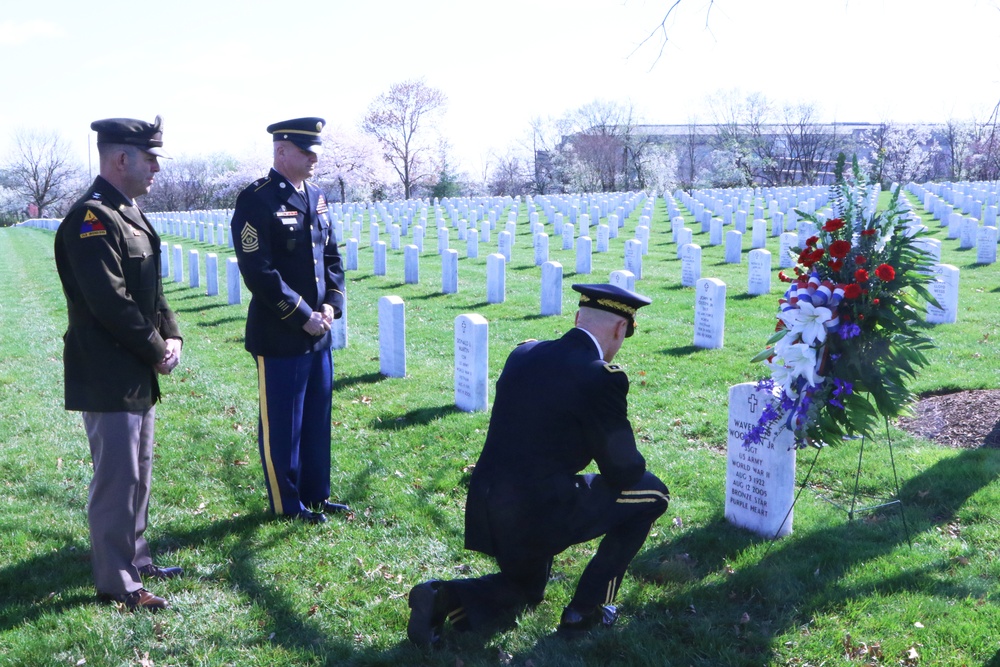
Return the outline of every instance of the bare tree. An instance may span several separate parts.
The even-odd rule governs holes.
[[[564,150],[571,150],[574,187],[581,191],[615,191],[628,186],[636,170],[636,163],[641,157],[641,153],[648,140],[637,133],[635,115],[631,102],[623,104],[597,100],[581,107],[568,115],[564,126],[572,129],[564,142]]]
[[[529,174],[529,167],[523,159],[508,150],[506,154],[493,156],[494,166],[492,173],[488,179],[489,192],[491,196],[513,196],[526,194],[530,192],[532,184],[532,180]]]
[[[533,190],[535,194],[547,194],[564,191],[569,182],[566,154],[560,148],[562,138],[572,131],[567,117],[556,119],[552,118],[544,119],[537,117],[530,122],[530,138],[524,142],[525,147],[531,152],[533,165],[531,169],[533,181]]]
[[[406,199],[410,199],[414,187],[420,180],[431,176],[429,162],[422,158],[428,147],[427,142],[422,142],[421,130],[422,124],[431,122],[432,117],[444,109],[447,99],[442,91],[428,86],[421,80],[409,80],[392,84],[388,92],[380,94],[370,105],[363,122],[363,130],[376,137],[382,145],[385,158],[393,167],[401,181]]]
[[[171,160],[166,160],[161,163],[161,170],[156,177],[156,183],[148,195],[144,195],[144,206],[151,210],[168,211],[184,211],[210,209],[222,204],[217,197],[215,180],[221,174],[237,171],[240,166],[233,157],[223,154],[189,158],[181,157]]]
[[[671,0],[670,5],[667,9],[660,24],[650,32],[648,36],[639,43],[633,53],[659,34],[660,40],[660,47],[657,55],[653,62],[651,69],[658,62],[669,39],[667,28],[667,23],[674,11],[681,4],[682,0]],[[705,17],[705,28],[708,29],[711,10],[714,4],[714,0],[708,0]]]
[[[22,129],[15,132],[13,137],[14,145],[6,166],[12,189],[25,198],[25,204],[37,207],[37,216],[42,217],[47,214],[58,213],[62,204],[68,204],[82,188],[83,169],[72,157],[69,144],[58,133]]]
[[[832,133],[826,130],[817,120],[818,111],[816,105],[809,103],[799,103],[784,106],[782,128],[787,153],[788,181],[806,184],[816,184],[821,171],[825,171],[828,164],[834,157],[838,139],[835,125]]]

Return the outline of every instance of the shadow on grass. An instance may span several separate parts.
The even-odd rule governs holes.
[[[378,430],[400,430],[414,426],[424,426],[447,415],[462,412],[455,404],[412,410],[404,414],[393,417],[387,415],[371,420],[369,427]]]
[[[352,376],[341,378],[334,377],[333,389],[334,393],[355,385],[368,384],[375,384],[387,379],[380,373],[367,373],[367,374]]]
[[[665,610],[666,622],[641,621],[645,610],[639,610],[638,617],[649,633],[664,634],[680,645],[691,647],[692,657],[707,650],[701,634],[712,627],[733,627],[739,611],[745,611],[754,622],[738,627],[737,638],[724,643],[735,654],[719,660],[728,664],[751,664],[773,654],[775,638],[811,622],[814,617],[839,609],[852,600],[897,594],[905,591],[955,600],[984,596],[989,590],[986,582],[979,588],[939,577],[942,566],[947,567],[946,555],[943,563],[903,571],[896,576],[850,584],[844,580],[861,565],[883,558],[908,542],[898,513],[892,510],[860,520],[842,522],[805,533],[799,532],[773,543],[730,525],[721,515],[704,527],[648,550],[634,562],[632,570],[635,577],[657,584],[676,582],[691,584],[658,615],[662,620]],[[997,467],[986,462],[997,455],[989,450],[969,450],[941,461],[904,482],[899,491],[912,540],[947,523],[971,496],[997,479]],[[763,554],[751,567],[731,569],[748,551],[767,546]]]
[[[688,345],[665,349],[661,353],[668,356],[683,357],[688,356],[699,351],[701,349],[692,344],[693,345]]]
[[[230,304],[218,302],[220,303],[210,303],[200,307],[194,306],[179,308],[173,308],[174,313],[202,312],[218,308],[228,308]]]
[[[240,313],[240,314],[210,321],[196,323],[197,326],[205,328],[212,328],[231,323],[240,323],[245,322],[246,318],[244,314]],[[244,339],[240,338],[238,342],[242,343]],[[197,308],[193,310],[197,312]]]
[[[309,619],[310,615],[284,593],[282,586],[275,586],[273,575],[258,568],[259,554],[295,538],[296,534],[316,528],[299,522],[277,520],[266,512],[257,512],[232,519],[211,522],[192,530],[165,531],[155,540],[154,553],[163,553],[163,543],[185,547],[206,544],[227,544],[227,562],[200,576],[181,579],[177,585],[198,587],[202,581],[238,592],[252,604],[266,610],[267,624],[259,628],[272,646],[281,647],[292,652],[316,656],[319,662],[310,664],[348,664],[360,658],[361,662],[391,660],[383,664],[403,664],[390,658],[397,650],[361,649],[348,636],[334,638]],[[32,623],[41,617],[67,613],[78,607],[99,604],[93,591],[88,550],[72,548],[75,537],[65,535],[67,548],[23,560],[0,569],[0,588],[5,592],[0,601],[0,631],[6,631]],[[171,609],[160,613],[157,617],[167,622],[183,622],[184,604],[174,602]],[[108,604],[106,613],[121,613]]]

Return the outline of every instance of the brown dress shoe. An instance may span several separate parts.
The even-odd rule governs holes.
[[[175,578],[183,575],[183,569],[179,567],[169,567],[163,568],[159,567],[154,564],[148,564],[138,569],[140,574],[144,577],[153,578],[163,580]]]
[[[151,611],[156,611],[168,608],[168,602],[163,598],[156,596],[145,588],[141,588],[126,594],[118,595],[98,594],[99,599],[108,602],[114,602],[124,606],[129,611],[135,611],[138,609],[147,609]]]

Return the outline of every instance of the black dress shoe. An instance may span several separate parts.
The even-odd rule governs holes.
[[[407,629],[408,638],[414,644],[421,647],[433,647],[440,644],[444,624],[449,611],[443,592],[443,585],[441,581],[432,580],[414,586],[410,591],[408,598],[408,605],[411,611]]]
[[[98,598],[103,601],[117,603],[123,606],[129,611],[135,611],[139,609],[146,609],[152,611],[156,611],[168,608],[170,604],[163,598],[155,595],[144,588],[125,594],[119,595],[98,594]]]
[[[300,520],[312,524],[322,524],[327,522],[327,519],[325,515],[319,512],[315,512],[310,510],[305,510],[295,515],[292,515],[294,519]]]
[[[597,626],[608,628],[612,627],[618,619],[618,612],[616,607],[612,605],[597,605],[590,610],[582,612],[571,606],[564,607],[557,631],[560,635],[571,638],[584,634]]]
[[[154,564],[149,564],[138,569],[139,573],[144,577],[153,578],[163,580],[179,577],[183,575],[183,569],[179,567],[169,567],[163,568],[159,567]]]
[[[315,512],[329,514],[348,513],[352,511],[348,505],[330,502],[329,500],[323,500],[325,501],[309,507]]]

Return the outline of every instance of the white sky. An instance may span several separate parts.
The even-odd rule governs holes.
[[[715,0],[709,13],[709,0],[682,0],[667,26],[670,40],[658,62],[659,33],[636,51],[638,44],[657,28],[672,0],[305,0],[290,2],[247,0],[98,0],[0,0],[0,158],[9,153],[11,134],[20,127],[59,131],[86,161],[90,121],[107,117],[165,118],[165,148],[182,157],[223,151],[238,156],[267,155],[271,145],[265,126],[290,117],[321,115],[332,125],[356,126],[373,98],[395,82],[418,77],[447,94],[449,105],[441,130],[452,146],[452,161],[476,176],[490,150],[501,152],[527,138],[532,117],[559,116],[595,99],[632,102],[643,123],[711,122],[705,96],[721,90],[760,91],[776,102],[816,102],[824,120],[926,122],[987,117],[1000,98],[1000,0]]]

